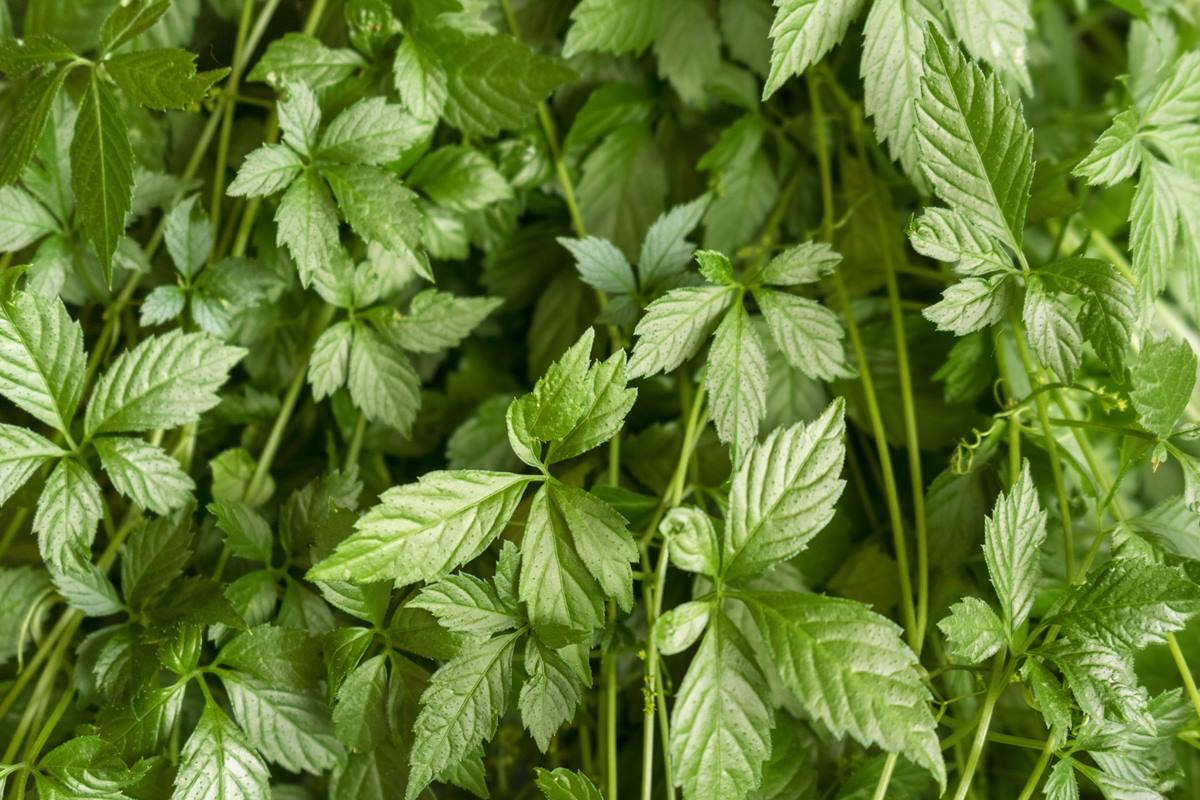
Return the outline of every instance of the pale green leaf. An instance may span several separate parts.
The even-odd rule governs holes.
[[[471,148],[455,144],[436,149],[422,158],[406,177],[406,184],[422,192],[435,202],[451,210],[462,212],[474,211],[513,198],[512,190],[506,178],[486,156]]]
[[[1026,92],[1032,93],[1033,89],[1027,65],[1028,39],[1034,25],[1029,0],[956,0],[945,4],[946,12],[955,31],[971,56],[990,64],[993,68],[1019,83]]]
[[[178,462],[160,447],[136,438],[116,437],[105,437],[95,440],[95,446],[104,470],[116,490],[132,500],[140,507],[161,515],[182,507],[188,502],[195,487],[193,480],[182,470]]]
[[[887,751],[899,753],[930,772],[944,787],[946,777],[934,719],[929,707],[930,692],[921,679],[917,658],[902,640],[900,628],[859,602],[818,595],[773,592],[741,594],[768,647],[777,673],[796,701],[837,736],[848,734],[864,745],[877,744]]]
[[[1147,340],[1131,368],[1131,398],[1143,427],[1161,437],[1169,436],[1186,409],[1196,382],[1197,359],[1188,342],[1169,338]]]
[[[1030,344],[1039,357],[1041,364],[1050,370],[1060,382],[1070,385],[1081,362],[1083,337],[1075,313],[1065,301],[1048,290],[1042,282],[1033,279],[1027,286],[1022,313],[1022,318]]]
[[[349,321],[340,321],[325,330],[314,344],[309,360],[307,378],[312,388],[313,398],[318,401],[332,394],[344,385],[348,374],[351,345],[354,335],[354,328]]]
[[[845,452],[844,403],[838,398],[816,420],[775,431],[748,453],[732,476],[721,569],[728,579],[756,576],[765,569],[798,554],[833,516],[835,502],[840,496],[845,484],[839,476]]]
[[[0,252],[16,252],[59,230],[59,226],[53,215],[31,195],[23,189],[13,186],[0,187]]]
[[[576,262],[576,267],[583,281],[597,290],[610,294],[634,294],[637,290],[637,282],[632,269],[622,252],[608,240],[593,235],[580,239],[560,237],[556,240],[570,252]]]
[[[243,348],[229,346],[206,334],[175,331],[148,338],[132,349],[121,354],[98,380],[88,403],[84,427],[89,437],[104,433],[133,432],[162,428],[166,429],[193,422],[218,403],[217,392],[227,379],[229,371],[247,353]]]
[[[638,338],[629,365],[630,378],[646,377],[655,373],[672,371],[697,352],[716,322],[731,305],[735,293],[731,287],[703,286],[672,290],[651,304],[633,332]]]
[[[387,103],[384,97],[371,97],[357,102],[337,115],[329,124],[320,141],[319,152],[320,157],[346,163],[377,165],[397,160],[407,150],[423,139],[429,131],[428,126],[412,117],[396,104]]]
[[[47,562],[63,567],[77,561],[89,561],[90,547],[95,535],[97,525],[103,515],[103,503],[99,487],[84,465],[73,458],[65,458],[55,467],[46,480],[37,504],[32,526],[38,538],[40,552]]]
[[[1005,273],[989,278],[968,277],[952,285],[945,290],[940,301],[925,308],[923,314],[928,320],[936,324],[938,330],[947,331],[962,336],[981,330],[1004,319],[1011,299],[1012,282]]]
[[[406,312],[387,329],[392,339],[406,350],[414,352],[433,353],[457,346],[502,303],[500,299],[485,297],[464,297],[431,289],[420,292],[412,299]]]
[[[399,256],[413,256],[420,243],[420,215],[414,203],[415,195],[394,174],[375,167],[356,165],[328,166],[323,172],[337,199],[338,208],[353,230],[367,242],[376,242],[393,254]]]
[[[765,83],[762,97],[764,101],[777,91],[789,77],[803,74],[809,66],[819,60],[841,41],[852,21],[857,17],[863,6],[863,0],[774,0],[776,14],[769,33],[772,40],[770,72]]]
[[[629,530],[627,521],[607,503],[587,491],[557,482],[549,482],[547,488],[551,502],[565,523],[577,554],[607,597],[615,599],[622,610],[629,611],[633,605],[632,571],[629,563],[638,560],[638,549]]]
[[[414,800],[435,777],[464,758],[494,734],[501,716],[507,711],[512,690],[512,663],[518,635],[511,634],[495,638],[467,650],[438,669],[421,698],[421,710],[415,722],[406,800]]]
[[[76,200],[77,220],[93,245],[103,267],[106,281],[112,283],[112,257],[124,232],[125,218],[131,208],[133,184],[133,157],[123,112],[111,90],[93,69],[86,87],[76,120],[70,152],[72,189]]]
[[[287,246],[303,285],[308,286],[321,268],[334,259],[339,247],[337,210],[325,184],[314,172],[305,171],[291,183],[281,200],[275,214],[277,244]]]
[[[1097,720],[1116,719],[1130,723],[1145,731],[1153,730],[1154,722],[1148,710],[1148,697],[1146,689],[1140,685],[1130,657],[1097,640],[1085,639],[1060,639],[1039,649],[1039,653],[1049,658],[1059,670],[1081,710],[1087,715]]]
[[[917,130],[921,153],[921,163],[937,194],[954,210],[970,217],[984,232],[993,235],[1013,251],[1020,251],[1033,172],[1032,133],[1024,122],[1020,105],[1008,96],[996,75],[986,75],[934,29],[926,30],[927,44],[921,97],[917,105]]]
[[[640,0],[584,0],[572,10],[571,17],[572,22],[567,34],[563,48],[563,56],[570,57],[578,53],[593,51],[618,55],[628,52],[641,53],[654,39],[660,25],[660,3],[645,3]]]
[[[518,704],[522,720],[541,751],[546,753],[552,739],[562,725],[571,721],[581,700],[583,682],[576,670],[555,651],[544,646],[534,637],[529,637],[526,645],[524,667],[528,676],[519,693]]]
[[[546,800],[603,800],[599,792],[588,777],[579,772],[572,771],[562,767],[551,770],[547,770],[539,767],[535,769],[537,774],[536,783]]]
[[[368,420],[382,422],[408,436],[420,405],[420,378],[405,355],[373,330],[361,327],[355,331],[351,344],[347,376],[347,385],[352,400]]]
[[[18,489],[44,464],[52,458],[59,458],[66,455],[65,451],[45,438],[27,429],[14,425],[0,424],[0,506],[7,502]]]
[[[686,506],[671,509],[664,517],[660,525],[660,530],[669,547],[669,556],[672,564],[680,569],[714,577],[719,574],[721,563],[721,541],[710,517],[695,507]]]
[[[312,155],[316,149],[317,135],[322,116],[318,99],[309,85],[301,81],[290,81],[282,84],[287,96],[277,103],[277,112],[284,143],[302,155]]]
[[[690,601],[663,613],[656,621],[653,634],[659,650],[663,655],[671,655],[684,651],[697,641],[708,625],[713,609],[712,603],[704,601]]]
[[[424,587],[414,600],[407,602],[406,607],[425,609],[435,616],[442,625],[451,631],[479,636],[488,636],[521,627],[522,622],[511,609],[506,607],[490,584],[469,574],[461,573],[446,577]]]
[[[844,332],[836,314],[816,301],[783,292],[766,289],[756,289],[754,294],[775,344],[791,364],[812,378],[827,381],[854,374],[848,364],[843,344]]]
[[[1162,72],[1165,78],[1152,95],[1147,105],[1143,118],[1146,124],[1156,126],[1164,126],[1191,121],[1200,116],[1200,53],[1193,51],[1184,53],[1176,62]]]
[[[792,286],[814,283],[832,273],[841,261],[841,255],[832,249],[828,243],[811,241],[791,247],[770,259],[758,273],[747,276],[748,281],[775,286]]]
[[[215,704],[209,703],[182,749],[171,800],[270,800],[269,773],[267,766],[250,745],[237,727]]]
[[[766,680],[756,663],[750,645],[731,619],[718,608],[676,694],[670,722],[670,749],[676,785],[682,786],[685,800],[746,797],[760,783],[763,764],[770,754],[773,711]]]
[[[227,194],[236,197],[264,197],[275,193],[287,187],[303,171],[303,162],[297,153],[288,146],[277,144],[265,144],[250,152],[243,162],[234,180],[227,189]]]
[[[1091,151],[1073,170],[1074,174],[1085,177],[1092,185],[1111,186],[1132,176],[1141,163],[1141,151],[1137,142],[1139,115],[1135,109],[1126,109],[1114,117],[1111,126],[1100,135]]]
[[[247,76],[249,81],[265,81],[279,87],[286,82],[303,82],[316,89],[336,84],[347,79],[366,63],[362,56],[349,48],[330,48],[313,36],[292,32],[272,41],[264,54]]]
[[[49,587],[45,569],[27,565],[0,568],[0,664],[5,663],[20,651],[32,637],[41,615],[31,615],[34,605]],[[27,619],[34,624],[26,626]]]
[[[165,217],[165,233],[164,238],[167,249],[178,272],[189,278],[195,274],[206,261],[212,248],[212,227],[206,215],[197,207],[198,195],[193,195],[174,207]]]
[[[1006,646],[1008,632],[991,607],[977,597],[967,596],[950,607],[950,614],[937,623],[947,642],[947,653],[951,658],[970,664],[980,663]]]
[[[215,516],[217,525],[225,534],[226,543],[233,554],[248,559],[264,563],[270,563],[273,544],[273,534],[270,526],[257,511],[243,503],[223,501],[208,504],[208,511]]]
[[[756,440],[766,410],[765,397],[767,379],[766,358],[761,344],[742,305],[738,303],[727,314],[716,330],[707,359],[704,382],[708,393],[710,413],[717,433],[721,440],[729,445],[736,464]]]
[[[221,676],[235,718],[245,734],[246,740],[267,759],[293,772],[305,771],[314,774],[319,774],[333,767],[342,756],[343,750],[335,734],[329,710],[315,690],[297,691],[272,685],[259,679],[233,672],[224,672]]]
[[[546,457],[547,463],[556,463],[586,452],[617,435],[637,397],[637,389],[627,388],[626,358],[624,349],[615,352],[605,361],[591,364],[582,380],[589,390],[585,392],[590,399],[579,418],[565,435],[550,444]]]
[[[104,573],[88,559],[80,561],[58,565],[49,560],[46,565],[56,589],[71,607],[80,611],[87,616],[108,616],[122,612],[124,608],[114,586]]]
[[[918,253],[952,265],[957,274],[970,277],[985,277],[998,273],[1010,272],[1014,270],[1011,257],[1006,253],[995,238],[981,229],[960,212],[949,209],[935,207],[925,209],[909,229],[909,239],[913,247]]]
[[[102,53],[107,53],[120,45],[131,41],[154,25],[170,6],[170,0],[127,0],[116,5],[104,21],[100,31],[99,47]]]
[[[342,682],[337,692],[337,700],[333,712],[333,720],[338,738],[351,750],[370,751],[384,740],[387,726],[386,708],[387,678],[387,655],[379,654],[358,665]]]
[[[1003,618],[1008,630],[1013,631],[1025,621],[1032,607],[1034,592],[1040,573],[1040,549],[1046,538],[1046,513],[1041,509],[1036,488],[1033,482],[1028,462],[1024,462],[1020,477],[1009,490],[998,497],[991,516],[985,520],[984,554],[992,584],[1000,603]]]
[[[703,195],[691,202],[673,207],[654,220],[642,241],[638,263],[638,274],[643,287],[652,287],[683,272],[691,260],[695,246],[687,239],[698,225],[710,203],[709,195]]]
[[[1068,258],[1044,266],[1038,270],[1038,275],[1051,281],[1061,290],[1083,299],[1083,306],[1077,320],[1083,334],[1114,377],[1123,379],[1125,373],[1126,353],[1133,338],[1138,314],[1134,286],[1111,264],[1097,259],[1083,258]]]
[[[508,522],[532,477],[506,473],[464,470],[426,473],[417,483],[394,487],[381,494],[380,503],[358,520],[355,533],[337,546],[333,555],[313,567],[308,576],[316,580],[354,580],[360,582],[391,580],[404,585],[435,578],[476,557],[496,538]]]
[[[594,330],[590,326],[565,353],[549,366],[534,386],[533,392],[514,403],[516,410],[522,412],[523,430],[529,435],[542,441],[555,441],[569,434],[582,418],[592,399],[593,385],[587,380],[594,340]]]
[[[70,316],[62,302],[56,298],[48,299],[29,291],[23,291],[0,303],[0,393],[17,406],[42,422],[64,432],[68,432],[83,390],[85,364],[82,329]]]
[[[396,50],[393,65],[394,85],[406,108],[421,120],[436,120],[443,110],[448,94],[446,73],[433,54],[411,37],[407,35]]]
[[[18,77],[37,67],[73,60],[76,56],[69,46],[54,36],[47,34],[35,34],[19,38],[9,37],[0,40],[0,70],[12,77]]]

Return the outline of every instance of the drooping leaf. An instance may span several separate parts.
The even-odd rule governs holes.
[[[108,284],[112,282],[112,259],[125,226],[125,216],[131,209],[133,184],[133,155],[121,108],[111,90],[93,69],[86,87],[76,120],[74,136],[71,146],[71,186],[76,199],[78,220],[100,259]]]

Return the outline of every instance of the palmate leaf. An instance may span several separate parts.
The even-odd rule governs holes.
[[[413,800],[433,780],[448,768],[460,762],[485,740],[490,739],[510,702],[512,690],[512,665],[514,653],[520,634],[516,632],[494,638],[471,648],[442,666],[433,676],[421,699],[421,710],[415,722],[406,800]]]
[[[352,580],[363,583],[389,579],[404,585],[437,577],[474,558],[502,532],[533,476],[471,470],[428,472],[417,483],[394,487],[381,495],[380,502],[356,523],[356,532],[339,544],[331,556],[315,565],[308,575],[312,580]]]
[[[717,610],[675,696],[670,725],[670,748],[676,784],[682,787],[685,799],[746,797],[760,782],[764,763],[770,754],[774,717],[766,680],[755,660],[750,646],[733,621],[723,611]]]
[[[750,451],[735,471],[731,483],[721,570],[727,579],[750,577],[799,553],[813,536],[820,532],[833,516],[834,506],[846,483],[839,477],[845,453],[844,434],[844,402],[838,398],[815,420],[775,431]]]
[[[886,750],[899,753],[929,771],[944,786],[945,770],[929,704],[930,694],[921,679],[915,654],[902,642],[900,628],[861,603],[837,598],[797,593],[740,593],[770,651],[772,662],[783,683],[806,711],[821,720],[836,736],[848,734],[863,744],[878,744]]]
[[[268,768],[233,722],[212,702],[206,705],[198,723],[181,751],[179,770],[176,776],[171,800],[266,800],[270,797]]]
[[[42,422],[67,433],[82,394],[85,366],[82,331],[78,323],[73,321],[60,299],[48,299],[29,291],[16,292],[7,302],[0,301],[0,394]]]
[[[1020,105],[1009,98],[995,75],[986,75],[973,63],[969,61],[934,28],[926,28],[925,72],[917,112],[917,130],[921,154],[921,163],[937,194],[953,209],[971,216],[984,231],[994,236],[1013,251],[1020,253],[1027,204],[1033,175],[1032,134],[1024,122]]]

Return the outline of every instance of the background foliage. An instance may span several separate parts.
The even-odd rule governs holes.
[[[68,0],[8,0],[0,3],[0,787],[4,798],[551,798],[1109,798],[1200,798],[1200,629],[1200,401],[1196,393],[1200,267],[1200,8],[1184,0]]]

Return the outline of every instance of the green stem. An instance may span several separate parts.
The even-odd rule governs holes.
[[[898,758],[898,753],[889,753],[885,760],[872,800],[886,800],[886,795]]]
[[[898,577],[901,585],[901,609],[908,642],[914,651],[921,650],[911,582],[908,552],[899,497],[878,401],[860,333],[855,319],[846,287],[840,271],[835,270],[832,276],[838,303],[842,308],[848,332],[855,355],[881,469],[896,555]],[[807,78],[813,117],[814,146],[818,162],[823,208],[822,227],[824,239],[831,243],[834,237],[834,212],[831,169],[828,155],[823,111],[816,80],[810,74]]]
[[[1054,751],[1053,743],[1051,739],[1047,739],[1044,745],[1034,768],[1026,782],[1017,800],[1031,800],[1041,781],[1041,777],[1045,770]]]
[[[362,447],[366,426],[366,416],[360,411],[357,416],[355,427],[345,455],[343,466],[343,470],[348,470],[353,466],[357,465]]]
[[[616,657],[612,647],[606,647],[602,660],[602,673],[604,685],[605,709],[605,740],[607,800],[616,800],[618,784],[617,751],[617,684]],[[609,625],[615,627],[616,621],[615,605],[611,599],[608,603],[608,617]]]
[[[1184,683],[1187,693],[1196,712],[1200,717],[1200,692],[1192,675],[1190,668],[1174,634],[1167,634],[1167,643],[1180,675]]]
[[[236,35],[231,72],[230,76],[223,89],[221,130],[219,139],[216,163],[213,174],[210,207],[210,217],[214,240],[220,236],[221,215],[229,150],[236,107],[236,101],[245,54],[245,44],[251,23],[255,4],[254,0],[243,0],[242,8]]]
[[[953,800],[964,800],[970,790],[973,777],[978,765],[987,739],[991,720],[995,706],[1007,683],[1007,671],[1004,664],[1004,654],[999,654],[993,664],[993,671],[987,694],[981,709],[973,743],[955,795]]]
[[[646,606],[647,642],[645,662],[643,726],[644,730],[642,761],[642,800],[653,800],[653,784],[655,729],[655,715],[659,705],[665,701],[662,695],[661,677],[659,673],[659,659],[655,634],[655,625],[661,612],[662,598],[669,559],[669,543],[664,541],[660,550],[653,585],[648,580],[644,584],[644,599]],[[673,797],[674,789],[668,772],[667,779],[667,797]],[[648,548],[643,547],[643,570],[648,566]],[[664,724],[662,739],[667,742],[668,732]]]

